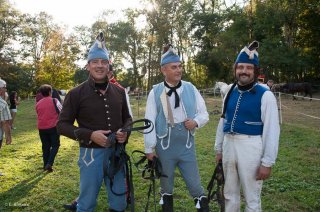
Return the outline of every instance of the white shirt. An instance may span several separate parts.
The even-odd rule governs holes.
[[[1,123],[3,121],[11,120],[12,119],[11,115],[10,110],[6,101],[1,98],[3,97],[0,97],[0,119]]]
[[[204,100],[195,86],[193,86],[196,99],[196,110],[197,112],[194,119],[197,123],[199,129],[202,127],[209,121],[209,117]],[[180,107],[174,108],[175,101],[175,97],[174,92],[170,97],[168,96],[174,120],[174,123],[180,123],[185,121],[186,117],[183,106],[183,102],[181,100],[181,94],[184,86],[182,86],[176,90],[180,98]],[[147,100],[146,107],[145,118],[151,120],[154,124],[156,119],[157,113],[155,98],[153,88],[149,94]],[[152,153],[157,141],[155,129],[149,133],[144,135],[145,153]],[[168,93],[169,89],[165,87],[165,91]]]
[[[262,165],[266,167],[270,167],[274,164],[277,157],[279,141],[280,131],[279,119],[277,101],[274,95],[271,91],[266,91],[263,95],[261,101],[261,119],[263,123],[263,132],[262,136],[263,146],[263,156],[261,160]],[[217,128],[215,144],[215,149],[216,153],[222,153],[222,145],[224,137],[223,126],[224,121],[221,117]]]

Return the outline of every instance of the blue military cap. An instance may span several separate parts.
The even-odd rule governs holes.
[[[246,63],[253,64],[258,66],[259,64],[258,52],[256,50],[259,46],[259,42],[257,41],[253,41],[248,47],[244,47],[240,52],[237,57],[236,62],[235,60],[236,65],[238,63]]]
[[[167,46],[169,47],[167,51],[165,51],[165,53],[161,56],[161,60],[160,65],[162,66],[169,63],[177,62],[181,62],[180,58],[177,52],[172,46],[172,45]]]
[[[109,60],[109,53],[105,45],[105,41],[104,36],[102,32],[101,31],[97,37],[96,36],[96,40],[94,43],[91,47],[89,51],[87,60],[89,61],[93,59],[102,59]]]

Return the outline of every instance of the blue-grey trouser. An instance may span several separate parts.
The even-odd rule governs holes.
[[[200,177],[197,163],[195,151],[194,136],[191,136],[190,132],[185,128],[184,123],[179,123],[172,127],[169,131],[168,136],[162,139],[157,139],[156,152],[161,162],[163,170],[163,174],[167,175],[167,178],[163,177],[160,178],[161,189],[161,193],[164,194],[164,193],[171,194],[173,193],[174,180],[174,176],[175,168],[178,167],[181,174],[186,184],[190,194],[193,197],[198,197],[205,193],[200,181]]]
[[[105,184],[107,192],[109,208],[118,211],[124,211],[127,205],[126,200],[126,194],[122,194],[126,192],[125,172],[122,168],[114,177],[112,189],[115,193],[124,195],[117,196],[111,191],[109,178],[105,175],[103,166],[106,165],[108,170],[109,165],[107,161],[112,151],[112,148],[86,148],[80,147],[80,152],[78,164],[80,169],[80,193],[77,206],[77,212],[89,212],[93,211],[96,206],[98,193],[99,193],[103,180]]]

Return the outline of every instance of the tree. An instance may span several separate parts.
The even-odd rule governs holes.
[[[70,88],[74,86],[73,78],[77,67],[74,62],[78,59],[79,48],[74,37],[65,38],[61,31],[57,31],[51,33],[48,38],[46,43],[44,43],[44,54],[39,63],[39,70],[36,76],[37,85],[47,83],[57,88],[62,88],[66,89]]]
[[[303,7],[298,16],[298,23],[299,29],[297,35],[297,45],[301,50],[301,56],[303,59],[305,68],[302,72],[308,72],[306,77],[308,81],[316,79],[320,79],[320,36],[320,30],[318,20],[320,20],[320,15],[319,11],[320,9],[320,5],[319,1],[315,0],[306,0],[302,1]]]
[[[216,80],[221,80],[229,82],[235,78],[231,68],[239,51],[253,40],[258,40],[261,45],[259,49],[261,67],[267,77],[279,81],[293,81],[320,80],[320,31],[318,25],[320,3],[316,0],[257,0],[235,1],[231,6],[227,6],[225,0],[144,0],[150,7],[138,10],[125,10],[123,19],[115,21],[109,21],[115,16],[114,11],[107,10],[101,14],[91,26],[77,26],[72,35],[66,36],[65,31],[58,25],[54,23],[52,17],[43,12],[35,15],[21,14],[12,7],[7,0],[0,0],[0,77],[4,78],[11,83],[22,82],[26,91],[34,89],[41,83],[49,83],[59,87],[67,88],[82,81],[88,77],[84,67],[77,67],[76,61],[86,62],[87,54],[98,33],[103,32],[106,39],[106,45],[110,53],[112,62],[118,76],[122,82],[133,87],[145,87],[149,90],[152,85],[164,79],[160,71],[160,63],[163,45],[171,42],[178,50],[181,56],[185,73],[183,78],[192,82],[198,87],[206,87]],[[145,18],[147,26],[140,27],[140,20]]]
[[[8,1],[9,0],[0,0],[0,56],[1,58],[1,54],[4,49],[4,47],[10,44],[15,39],[19,25],[20,25],[21,17],[20,13],[15,9],[12,6]]]
[[[40,13],[34,16],[29,15],[24,13],[24,20],[22,23],[20,31],[18,40],[21,46],[20,51],[21,58],[26,64],[30,64],[32,72],[31,74],[32,78],[32,82],[36,82],[35,81],[40,70],[40,62],[44,54],[45,43],[47,43],[50,38],[52,33],[58,29],[57,25],[53,23],[52,17],[44,12],[40,12]],[[33,83],[32,87],[35,89],[37,88],[37,84]]]
[[[212,11],[212,7],[209,11],[205,10],[201,7],[201,10],[194,14],[194,20],[192,26],[195,30],[194,31],[195,44],[198,49],[198,53],[195,57],[195,62],[206,67],[207,69],[209,78],[212,79],[221,80],[229,82],[233,79],[233,75],[231,72],[231,68],[235,57],[239,50],[242,48],[245,38],[248,38],[248,21],[243,10],[236,6],[218,14]]]
[[[269,75],[279,81],[303,81],[317,77],[319,78],[319,64],[317,59],[320,55],[318,50],[319,43],[318,38],[320,34],[317,25],[315,21],[320,14],[316,12],[317,4],[319,8],[319,2],[317,1],[302,0],[290,1],[289,0],[283,1],[270,0],[265,2],[262,1],[257,4],[257,9],[255,17],[255,25],[254,34],[262,43],[261,48],[261,52],[263,56],[261,59],[261,64],[268,69],[267,75]],[[311,60],[311,49],[316,51],[313,51],[315,57]],[[303,42],[308,41],[312,41],[308,44]],[[303,33],[309,33],[307,35]],[[318,75],[316,73],[318,69]]]
[[[144,75],[142,71],[144,64],[145,60],[144,55],[144,33],[136,28],[136,20],[139,16],[138,12],[134,10],[125,10],[127,21],[120,21],[110,24],[109,32],[110,36],[110,51],[113,56],[114,60],[113,62],[116,63],[115,67],[119,72],[119,63],[121,63],[121,59],[131,63],[133,75],[132,81],[131,87],[143,87],[141,79]]]
[[[17,91],[20,97],[27,97],[32,91],[32,89],[31,84],[32,86],[31,76],[30,76],[27,68],[20,64],[15,65],[11,64],[6,64],[0,63],[0,74],[1,78],[5,80],[7,84],[7,91],[9,92],[13,91]]]
[[[79,69],[75,71],[74,77],[74,81],[75,85],[77,85],[83,82],[88,79],[89,74],[87,70],[84,68],[80,69]]]

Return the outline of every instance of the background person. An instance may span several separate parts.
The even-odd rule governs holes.
[[[271,91],[272,85],[273,87],[274,81],[273,80],[268,80],[267,83],[267,85]]]
[[[9,108],[7,102],[3,99],[5,95],[6,91],[6,83],[4,80],[0,79],[0,148],[1,150],[3,139],[3,135],[5,134],[6,139],[6,143],[7,145],[11,144],[12,140],[11,135],[11,131],[10,124],[11,116]],[[3,175],[0,171],[0,176],[4,176]]]
[[[164,76],[164,81],[158,84],[154,85],[148,96],[146,108],[145,118],[151,120],[155,126],[155,130],[148,134],[144,135],[145,152],[148,159],[153,161],[153,157],[159,157],[163,170],[163,174],[169,177],[160,177],[161,191],[161,203],[163,200],[162,211],[167,212],[173,211],[173,196],[174,176],[175,168],[178,167],[186,184],[190,194],[194,199],[199,211],[209,211],[208,202],[204,189],[201,185],[199,172],[196,157],[194,135],[195,129],[203,126],[208,122],[209,118],[204,100],[197,89],[190,82],[182,81],[182,66],[180,58],[171,46],[167,46],[164,50],[161,60],[161,71]]]
[[[12,117],[11,116],[8,104],[7,103],[4,99],[4,98],[6,91],[6,83],[4,80],[0,79],[0,123],[0,147],[1,149],[4,135],[5,135],[7,145],[11,144],[12,140],[11,135],[11,131],[10,122]]]
[[[263,180],[269,178],[272,166],[275,162],[277,155],[280,130],[279,123],[277,102],[272,92],[268,89],[257,83],[258,67],[259,63],[257,49],[260,44],[256,41],[246,47],[244,47],[239,54],[234,65],[234,70],[236,82],[231,88],[224,101],[223,113],[219,122],[216,134],[215,150],[217,163],[222,159],[225,182],[224,188],[225,206],[225,211],[240,211],[240,188],[242,188],[245,200],[245,211],[261,211],[261,192]]]
[[[39,90],[43,98],[37,102],[36,106],[37,120],[37,124],[39,132],[40,139],[42,143],[43,163],[43,169],[49,172],[53,172],[53,166],[56,155],[57,155],[60,144],[60,137],[57,131],[56,127],[58,120],[59,114],[62,107],[61,103],[56,99],[51,97],[52,93],[52,88],[49,84],[45,84],[40,86]]]
[[[16,118],[17,109],[17,105],[19,105],[19,101],[17,92],[16,91],[12,91],[9,96],[10,106],[10,110],[12,118],[10,123],[11,129],[15,129],[13,123],[14,125],[15,116]]]
[[[52,88],[52,90],[51,94],[52,98],[53,98],[57,99],[61,104],[62,102],[62,100],[59,94],[58,90],[57,90],[54,88]],[[36,103],[42,99],[43,97],[43,96],[38,88],[35,99],[36,101]]]

